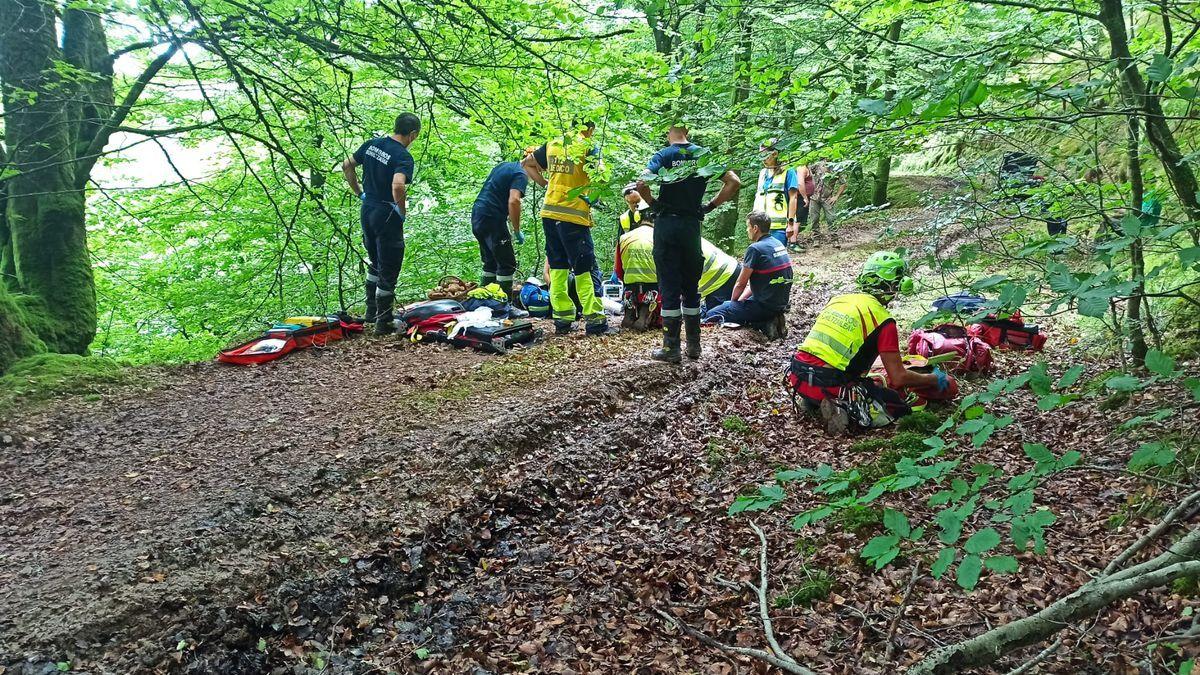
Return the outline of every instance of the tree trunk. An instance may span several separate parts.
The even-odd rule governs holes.
[[[894,50],[890,48],[893,43],[899,40],[902,26],[902,19],[896,19],[889,26],[887,33],[888,44],[886,48],[888,65],[883,76],[884,85],[890,87],[883,93],[883,100],[890,103],[893,99],[895,91],[890,86],[896,76],[896,69],[894,55]],[[874,183],[872,195],[872,205],[881,206],[888,202],[888,191],[892,159],[889,154],[878,158],[874,175]]]
[[[1137,63],[1129,49],[1129,39],[1124,18],[1122,0],[1099,0],[1099,20],[1109,36],[1111,57],[1117,62],[1118,70],[1133,106],[1141,109],[1145,119],[1145,135],[1159,160],[1177,197],[1191,221],[1200,221],[1200,201],[1196,195],[1200,187],[1190,164],[1186,161],[1164,114],[1159,96],[1148,90]],[[1190,230],[1194,241],[1199,237],[1200,229],[1194,224]]]
[[[0,290],[17,291],[15,263],[13,259],[11,241],[11,234],[7,222],[7,199],[8,189],[7,182],[3,178],[8,170],[7,155],[3,143],[0,143]]]
[[[51,350],[83,354],[96,333],[96,297],[86,240],[83,193],[75,185],[74,144],[79,138],[72,128],[72,112],[78,91],[57,74],[55,63],[64,57],[56,43],[55,4],[41,0],[0,0],[0,79],[2,83],[9,167],[18,174],[8,181],[7,219],[18,289],[43,301],[47,321],[35,321],[39,336]]]
[[[1145,288],[1144,284],[1145,268],[1142,239],[1138,235],[1130,245],[1131,267],[1131,280],[1136,284],[1127,303],[1127,320],[1130,337],[1131,356],[1134,367],[1140,368],[1144,366],[1148,349],[1146,341],[1144,323],[1142,317],[1142,297]],[[1137,116],[1130,116],[1128,123],[1128,166],[1130,175],[1131,195],[1131,212],[1142,218],[1141,208],[1144,198],[1144,187],[1140,160],[1139,125]]]
[[[744,5],[739,6],[736,16],[738,31],[737,52],[734,59],[735,85],[732,94],[732,109],[736,116],[732,132],[729,136],[729,146],[728,155],[732,160],[730,168],[743,177],[744,182],[758,179],[749,175],[751,171],[744,168],[734,166],[738,153],[743,152],[746,139],[747,120],[743,105],[749,96],[751,84],[752,52],[752,18]],[[718,215],[713,233],[714,243],[723,250],[730,251],[734,244],[740,214],[737,199],[729,201],[729,206]]]

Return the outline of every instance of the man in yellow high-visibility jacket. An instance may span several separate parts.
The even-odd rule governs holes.
[[[850,424],[865,428],[887,425],[895,418],[911,413],[912,408],[900,391],[911,392],[924,399],[949,399],[958,393],[955,380],[938,368],[928,375],[907,369],[902,360],[896,323],[886,306],[911,281],[906,281],[907,265],[901,256],[892,251],[880,251],[869,257],[856,281],[860,292],[835,296],[819,314],[812,328],[792,359],[788,376],[789,384],[808,409],[819,412],[831,434],[843,434]],[[887,387],[881,386],[865,376],[878,356],[886,372]]]
[[[569,293],[572,272],[588,335],[605,335],[609,329],[601,300],[592,281],[591,272],[596,260],[591,230],[593,223],[591,215],[590,178],[587,169],[598,153],[590,147],[590,139],[594,131],[594,122],[585,122],[571,132],[551,140],[525,157],[521,164],[531,179],[546,189],[542,214],[546,254],[550,269],[550,291],[552,312],[557,334],[566,334],[572,330],[577,311]]]
[[[614,272],[624,287],[625,316],[621,327],[642,330],[660,323],[658,300],[658,280],[653,252],[654,238],[653,220],[649,220],[645,226],[637,228],[619,238]],[[711,307],[721,304],[731,297],[734,285],[741,271],[741,263],[702,237],[703,267],[699,284],[699,291],[706,306]]]

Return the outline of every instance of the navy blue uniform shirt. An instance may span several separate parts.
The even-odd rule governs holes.
[[[519,163],[514,161],[500,163],[490,172],[473,206],[473,215],[480,218],[504,220],[508,217],[508,201],[510,190],[518,190],[523,197],[528,184],[528,177]]]
[[[401,172],[405,175],[406,183],[412,185],[415,165],[412,156],[404,145],[387,136],[374,138],[364,143],[353,155],[354,162],[363,167],[363,187],[367,201],[389,203],[393,203],[392,191],[391,187],[394,175]]]
[[[658,212],[686,216],[701,216],[701,208],[708,179],[694,173],[678,181],[661,184],[655,207]],[[688,165],[695,167],[697,160],[696,155],[704,148],[691,143],[676,143],[660,150],[652,156],[647,167],[650,172],[658,174],[661,169],[669,170]]]
[[[790,258],[786,249],[776,238],[767,236],[751,244],[745,255],[744,265],[752,271],[750,282],[753,300],[775,311],[781,311],[789,305],[790,293],[793,275]]]

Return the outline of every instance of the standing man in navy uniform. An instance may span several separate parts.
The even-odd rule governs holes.
[[[726,171],[719,177],[723,187],[711,201],[703,203],[708,178],[697,172],[700,167],[699,160],[709,151],[688,141],[688,129],[681,124],[674,124],[668,131],[668,146],[658,151],[649,161],[647,170],[654,175],[684,167],[685,175],[674,180],[663,182],[656,200],[645,181],[638,181],[638,192],[656,215],[653,254],[658,277],[664,329],[663,348],[652,353],[652,359],[673,363],[681,362],[680,341],[681,326],[686,326],[687,356],[692,359],[700,358],[700,302],[699,283],[702,275],[704,258],[701,241],[701,223],[703,216],[734,197],[741,186],[741,181],[733,171]]]
[[[528,184],[528,177],[519,161],[501,162],[490,172],[481,189],[473,206],[471,219],[472,231],[479,245],[482,265],[481,287],[496,282],[502,287],[511,301],[514,297],[513,282],[517,264],[513,243],[524,243],[524,235],[521,230],[521,202]],[[508,222],[513,228],[510,236]]]
[[[364,243],[369,261],[366,283],[366,321],[374,321],[376,334],[384,335],[394,332],[393,304],[398,276],[402,266],[405,248],[403,227],[407,214],[407,189],[413,180],[415,165],[408,148],[420,133],[420,121],[414,113],[401,113],[395,120],[391,136],[374,138],[362,144],[354,154],[342,163],[343,174],[352,191],[362,202],[360,214]],[[359,165],[363,167],[363,184],[361,189],[356,169]]]

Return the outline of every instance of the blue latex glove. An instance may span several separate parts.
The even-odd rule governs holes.
[[[517,230],[513,235],[513,240],[519,245],[524,244],[526,238],[523,231]]]
[[[581,195],[580,199],[590,206],[593,206],[596,202],[596,200],[589,197],[585,195]]]
[[[940,393],[945,391],[948,386],[948,374],[938,367],[934,367],[933,373],[937,379],[937,391]]]
[[[392,209],[396,215],[400,217],[402,224],[406,219],[404,213],[402,213],[398,205],[394,203],[391,205]]]

